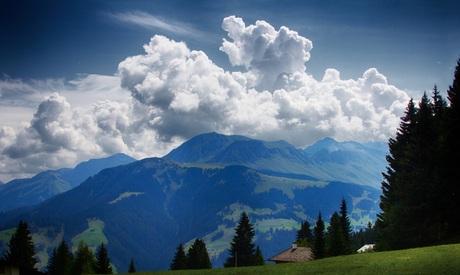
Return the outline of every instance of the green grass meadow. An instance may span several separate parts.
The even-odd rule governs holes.
[[[329,258],[301,263],[270,265],[255,267],[245,267],[225,269],[197,270],[175,271],[147,272],[141,272],[135,274],[148,275],[154,275],[169,274],[169,275],[182,274],[261,274],[265,275],[270,274],[390,274],[394,275],[405,274],[460,274],[460,244],[445,245],[396,251],[359,254]]]

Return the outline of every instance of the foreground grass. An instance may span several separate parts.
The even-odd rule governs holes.
[[[148,272],[136,273],[143,275],[159,275],[166,274],[170,275],[191,274],[261,274],[265,275],[270,274],[460,274],[460,244],[453,244],[451,245],[446,245],[387,252],[379,252],[336,257],[301,263],[270,265],[255,267],[247,267],[224,269],[199,270]]]

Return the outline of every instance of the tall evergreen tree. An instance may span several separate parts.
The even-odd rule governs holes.
[[[94,274],[94,268],[96,264],[96,261],[94,257],[93,253],[87,245],[82,241],[78,244],[78,248],[75,254],[75,259],[74,259],[71,271],[71,275],[90,274]]]
[[[345,254],[345,243],[340,216],[337,212],[334,212],[330,219],[330,223],[327,229],[326,240],[326,256],[331,257]]]
[[[407,151],[413,139],[413,130],[415,126],[417,110],[413,101],[411,98],[406,109],[405,116],[401,118],[401,122],[395,138],[389,138],[389,154],[386,159],[388,163],[387,172],[382,174],[384,179],[382,183],[382,192],[380,206],[382,212],[378,214],[377,224],[380,233],[377,244],[378,248],[381,250],[402,248],[401,243],[403,238],[400,225],[405,215],[407,216],[404,203],[406,193],[411,191],[405,190],[406,184],[411,178],[410,172],[411,164],[407,155]]]
[[[255,234],[255,231],[252,224],[251,224],[247,215],[245,212],[243,212],[240,219],[237,227],[235,230],[235,235],[231,243],[231,247],[229,250],[230,257],[227,258],[224,267],[249,266],[254,265],[255,259],[255,245],[251,242]]]
[[[53,249],[53,253],[50,258],[47,266],[48,274],[53,275],[62,275],[69,274],[72,264],[73,260],[73,256],[66,242],[63,239],[57,249]]]
[[[193,244],[190,247],[188,251],[187,258],[187,268],[190,269],[211,269],[212,267],[210,260],[209,255],[207,251],[205,242],[201,239],[197,238]]]
[[[128,271],[128,273],[135,273],[137,272],[134,260],[132,257],[130,263]]]
[[[431,101],[425,93],[416,108],[411,100],[402,121],[395,138],[389,140],[390,155],[387,159],[389,166],[383,175],[381,205],[382,212],[378,216],[376,227],[379,231],[377,249],[396,249],[422,246],[439,243],[447,238],[454,238],[460,236],[460,203],[460,185],[457,181],[460,177],[459,161],[460,149],[460,96],[460,58],[457,63],[453,84],[449,88],[448,93],[449,107],[446,103],[435,85]]]
[[[52,275],[56,275],[61,274],[57,271],[56,264],[57,252],[56,248],[53,248],[53,251],[48,261],[46,269],[47,269],[47,274]]]
[[[36,270],[35,264],[38,262],[35,256],[35,250],[30,231],[27,223],[21,220],[15,232],[12,236],[8,244],[8,248],[4,256],[4,259],[7,263],[18,266],[25,269],[32,270]]]
[[[325,257],[325,226],[324,222],[322,218],[321,212],[319,212],[317,221],[316,222],[313,232],[313,245],[312,249],[313,255],[315,259],[320,259]]]
[[[104,243],[100,243],[102,244],[98,247],[95,255],[96,259],[95,267],[94,269],[97,274],[113,274],[113,271],[110,263],[110,259],[108,251],[105,246]]]
[[[347,207],[345,198],[343,198],[341,203],[340,212],[340,219],[343,238],[344,244],[344,249],[343,254],[351,254],[353,250],[351,236],[353,232],[352,231],[351,224],[350,220],[348,216]]]
[[[447,93],[447,97],[449,102],[449,106],[446,117],[446,130],[444,148],[444,153],[446,157],[444,162],[445,168],[444,176],[446,181],[447,190],[448,190],[445,198],[448,203],[449,214],[447,223],[449,224],[448,232],[450,236],[460,236],[460,208],[460,184],[458,184],[460,177],[460,158],[457,156],[460,156],[460,77],[460,59],[459,57],[455,70],[453,82],[449,87]]]
[[[175,255],[171,264],[170,267],[171,270],[182,270],[187,269],[187,257],[185,253],[184,248],[182,244],[179,244],[179,246],[177,248]]]
[[[298,246],[302,246],[305,247],[310,246],[312,245],[313,235],[312,231],[310,227],[311,227],[310,223],[306,220],[305,221],[301,223],[301,228],[297,231],[296,236],[296,242]]]

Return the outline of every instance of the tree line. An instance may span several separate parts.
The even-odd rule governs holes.
[[[46,273],[52,275],[69,275],[92,274],[113,274],[113,272],[108,251],[104,243],[99,245],[95,253],[81,240],[74,255],[67,244],[63,239],[59,246],[53,250],[46,267]],[[38,262],[35,256],[35,247],[27,223],[21,220],[19,223],[8,244],[7,250],[0,260],[1,262],[19,267],[23,273],[37,271],[36,264]],[[132,258],[128,272],[132,273],[136,272],[135,264]]]
[[[382,250],[402,249],[458,241],[460,237],[460,171],[459,167],[460,151],[460,59],[458,59],[453,82],[447,92],[448,103],[442,96],[435,85],[430,98],[425,92],[417,105],[412,98],[408,104],[395,137],[388,140],[390,154],[387,157],[388,166],[387,171],[383,174],[382,191],[380,207],[382,212],[378,214],[377,225],[379,232],[377,243],[377,249]]]
[[[264,265],[264,259],[261,250],[259,246],[256,247],[253,241],[255,235],[255,231],[246,212],[243,212],[236,228],[235,229],[235,235],[230,243],[229,256],[224,264],[225,269],[226,268],[230,267]],[[206,247],[205,241],[197,238],[193,244],[190,247],[186,255],[182,243],[178,246],[174,257],[170,266],[170,270],[201,269],[211,269],[212,267]]]
[[[331,215],[328,227],[326,227],[320,211],[314,227],[312,231],[309,221],[302,222],[300,228],[297,232],[295,241],[298,246],[311,247],[314,259],[318,259],[335,256],[353,254],[358,246],[373,242],[373,236],[371,236],[373,226],[369,223],[367,231],[360,230],[360,232],[352,232],[350,220],[348,216],[347,206],[345,199],[342,199],[339,212],[335,212]]]

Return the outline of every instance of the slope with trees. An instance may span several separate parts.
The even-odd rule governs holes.
[[[378,216],[377,225],[380,233],[377,242],[377,247],[382,250],[401,249],[429,245],[446,242],[460,237],[460,230],[458,219],[459,213],[459,162],[459,126],[460,122],[459,103],[460,59],[458,60],[453,82],[448,91],[448,106],[435,85],[431,99],[425,93],[417,105],[412,99],[408,105],[395,138],[389,140],[390,155],[387,156],[388,166],[382,184],[382,193],[380,206],[382,211]]]

